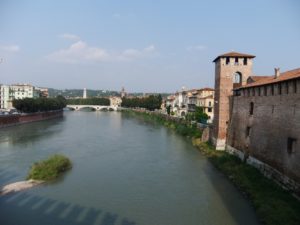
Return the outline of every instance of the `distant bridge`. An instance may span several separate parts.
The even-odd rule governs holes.
[[[86,108],[94,109],[95,111],[108,110],[113,111],[117,111],[118,107],[119,106],[113,106],[109,105],[111,106],[95,105],[68,105],[65,107],[76,111]]]

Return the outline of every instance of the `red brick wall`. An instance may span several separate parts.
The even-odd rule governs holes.
[[[63,111],[52,111],[50,112],[41,112],[28,114],[16,115],[12,115],[0,116],[0,128],[15,125],[20,124],[33,122],[45,120],[55,118],[62,117],[63,115]]]

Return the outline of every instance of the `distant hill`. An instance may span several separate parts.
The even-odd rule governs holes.
[[[58,95],[61,95],[67,98],[82,97],[83,95],[83,90],[81,89],[67,89],[61,90],[57,89],[49,88],[48,87],[49,97],[54,97]],[[120,96],[120,93],[116,91],[98,90],[93,90],[87,89],[87,96],[90,97],[101,97],[116,96]]]
[[[61,89],[48,88],[49,96],[50,97],[54,97],[60,95],[65,96],[63,97],[69,98],[82,97],[83,95],[83,89],[67,89],[59,90]],[[87,89],[87,97],[103,97],[116,96],[120,96],[120,92],[119,91],[99,90],[95,90]],[[130,95],[135,96],[143,96],[144,94],[148,95],[152,94],[154,95],[161,94],[163,98],[164,97],[169,95],[169,93],[129,93]]]

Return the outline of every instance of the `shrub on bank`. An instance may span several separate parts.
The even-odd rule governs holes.
[[[63,173],[71,168],[72,166],[71,162],[66,156],[57,154],[52,156],[45,160],[38,162],[34,163],[29,172],[27,179],[40,180],[45,181],[52,180],[58,177]]]
[[[251,201],[262,224],[273,225],[278,225],[282,224],[287,225],[300,225],[300,202],[289,193],[273,181],[267,178],[257,169],[245,163],[239,158],[224,151],[217,151],[210,145],[206,143],[201,143],[194,140],[194,144],[209,158],[213,165],[225,174]]]

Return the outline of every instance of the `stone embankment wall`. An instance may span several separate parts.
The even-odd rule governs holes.
[[[58,111],[41,112],[25,114],[17,115],[6,115],[0,116],[0,128],[17,125],[27,123],[45,120],[62,117],[63,115],[63,110],[56,110]]]

